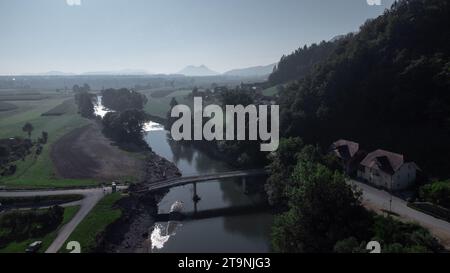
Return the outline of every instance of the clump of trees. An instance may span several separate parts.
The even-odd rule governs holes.
[[[75,101],[78,106],[78,108],[80,115],[86,118],[90,118],[94,117],[95,110],[94,109],[94,103],[96,102],[96,98],[95,94],[89,93],[86,91],[80,91],[75,94]]]
[[[266,157],[266,153],[260,151],[260,141],[244,140],[237,140],[237,130],[235,130],[235,140],[224,140],[206,141],[208,140],[181,142],[190,145],[194,145],[198,148],[217,158],[227,161],[229,164],[241,167],[251,167],[262,166],[267,162]],[[254,97],[254,93],[245,90],[233,89],[225,89],[220,91],[215,95],[219,100],[218,104],[221,105],[224,112],[225,112],[225,105],[243,105],[244,107],[255,103]],[[170,129],[172,125],[178,118],[171,118],[171,109],[168,110],[167,117],[167,122],[166,127]],[[245,128],[246,134],[248,134],[249,124],[248,116],[247,114]],[[172,98],[170,105],[172,107],[178,104],[175,98]],[[204,125],[210,118],[205,116],[202,121]],[[193,93],[198,95],[198,89],[194,88]],[[237,117],[235,117],[235,124],[237,124]],[[224,139],[225,137],[226,130],[224,130]]]
[[[27,122],[22,128],[23,131],[27,133],[29,138],[31,138],[31,134],[34,129],[33,125],[31,123]]]
[[[0,249],[12,242],[20,242],[32,238],[39,238],[55,230],[61,223],[63,219],[64,208],[58,206],[54,206],[46,210],[20,211],[14,212],[10,212],[0,215],[0,230],[2,231],[0,234]]]
[[[20,160],[25,160],[25,157],[31,153],[31,149],[35,146],[35,152],[36,156],[41,154],[43,150],[43,145],[48,142],[48,132],[42,131],[41,135],[36,141],[32,141],[31,136],[31,132],[35,129],[31,123],[27,122],[21,129],[29,135],[27,139],[20,137],[13,137],[5,139],[0,139],[0,176],[8,176],[12,175],[17,171],[17,167],[13,162]]]
[[[143,130],[145,123],[149,121],[149,116],[142,110],[134,109],[130,109],[122,112],[110,112],[105,115],[102,121],[103,125],[103,130],[105,134],[110,137],[119,142],[126,143],[131,143],[142,144],[143,140],[144,130]]]
[[[450,209],[450,180],[445,180],[447,181],[437,181],[430,184],[425,185],[420,188],[419,195],[421,199],[441,206]]]
[[[90,92],[91,90],[90,86],[89,85],[85,83],[86,84],[82,84],[84,85],[82,86],[77,85],[77,84],[73,86],[72,90],[75,94],[81,92]]]
[[[148,100],[145,95],[135,91],[124,88],[120,89],[106,89],[102,91],[102,104],[106,107],[112,110],[117,111],[124,111],[128,109],[138,109],[142,110],[147,102]]]

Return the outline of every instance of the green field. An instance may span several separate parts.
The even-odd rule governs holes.
[[[114,204],[122,198],[121,193],[114,193],[103,198],[77,227],[65,243],[72,241],[76,241],[80,243],[82,253],[88,253],[93,251],[97,245],[97,238],[106,228],[110,224],[114,222],[120,218],[122,214],[121,210],[118,208],[114,208]],[[60,252],[68,252],[64,249],[61,249]]]
[[[43,253],[50,245],[53,242],[57,235],[58,230],[70,221],[75,215],[79,211],[79,206],[68,207],[64,208],[64,213],[63,220],[57,229],[41,238],[31,238],[24,241],[11,243],[2,249],[0,249],[0,253],[24,253],[28,245],[36,241],[43,241],[42,245],[38,252]]]
[[[85,197],[83,195],[75,194],[69,194],[67,195],[61,195],[39,196],[13,197],[0,197],[0,203],[3,206],[28,207],[42,207],[52,205],[62,204],[81,200]]]
[[[279,88],[278,86],[275,86],[265,89],[262,91],[263,95],[268,96],[274,96],[278,94],[279,92]]]
[[[144,108],[146,112],[154,116],[157,116],[165,119],[169,110],[170,106],[170,101],[174,96],[179,104],[184,104],[192,106],[191,100],[185,97],[193,91],[184,89],[182,90],[173,91],[167,90],[167,96],[161,96],[161,95],[159,90],[155,91],[143,91],[141,92],[147,95],[148,101]],[[158,92],[158,96],[155,97],[151,95],[154,92]]]
[[[74,103],[74,99],[72,98],[70,98],[50,110],[46,112],[41,114],[43,116],[60,116],[70,112],[72,110]]]
[[[93,185],[97,183],[93,180],[57,179],[50,156],[51,145],[60,138],[74,129],[87,125],[90,121],[81,117],[77,112],[77,106],[73,103],[67,103],[68,97],[55,95],[48,99],[37,101],[18,101],[14,102],[18,109],[6,112],[0,112],[0,138],[7,138],[17,136],[26,137],[26,133],[22,131],[22,127],[26,122],[30,122],[34,128],[31,137],[34,141],[40,136],[42,131],[48,132],[48,143],[44,145],[43,153],[36,157],[33,152],[27,156],[25,161],[17,161],[17,170],[14,175],[0,178],[0,186],[20,188],[26,188],[61,187],[85,185]],[[59,116],[41,116],[56,107],[63,104],[67,111]]]
[[[10,111],[18,108],[17,107],[15,104],[14,104],[2,101],[0,101],[0,112],[5,111]]]

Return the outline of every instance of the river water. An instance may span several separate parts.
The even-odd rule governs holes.
[[[206,252],[220,253],[225,252],[270,252],[270,229],[272,222],[272,215],[268,212],[260,212],[242,215],[236,214],[223,216],[219,214],[211,218],[179,222],[157,222],[153,227],[149,227],[150,232],[148,252],[181,252],[185,253]],[[198,212],[217,209],[233,208],[245,206],[256,206],[266,203],[266,198],[262,190],[252,186],[263,184],[248,178],[246,184],[251,190],[244,190],[244,183],[239,179],[226,179],[210,181],[206,183],[197,183],[197,195],[202,199],[195,204],[193,200],[194,185],[188,185],[171,188],[158,205],[158,213],[166,213],[170,211],[172,205],[177,201],[183,203],[182,212]],[[223,171],[234,170],[230,166],[211,157],[194,147],[181,144],[172,140],[169,133],[159,124],[151,122],[145,126],[147,132],[145,137],[146,141],[155,153],[175,163],[180,170],[183,176],[187,176],[199,174],[208,174]],[[100,115],[106,110],[100,105],[96,107],[96,112]]]

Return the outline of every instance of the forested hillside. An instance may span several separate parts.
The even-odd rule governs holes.
[[[367,149],[383,148],[403,153],[428,173],[436,176],[448,174],[450,167],[450,56],[450,2],[442,0],[403,0],[397,2],[380,17],[366,22],[357,33],[333,43],[325,43],[317,47],[317,54],[310,48],[300,50],[291,57],[286,57],[281,60],[277,70],[269,77],[272,84],[297,79],[302,79],[288,88],[280,95],[281,125],[285,136],[301,136],[306,143],[319,143],[325,147],[338,138],[348,138],[359,142]],[[305,75],[305,68],[318,58],[326,56],[327,49],[336,47],[322,62]],[[318,57],[301,57],[307,53]]]
[[[273,85],[280,84],[295,80],[299,80],[306,76],[314,67],[314,66],[323,61],[331,54],[341,40],[327,42],[323,41],[321,43],[308,46],[301,47],[288,56],[282,56],[274,71],[269,78],[269,82]]]

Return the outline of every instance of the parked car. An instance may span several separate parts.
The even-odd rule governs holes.
[[[42,241],[36,241],[32,243],[26,248],[25,252],[28,253],[35,253],[39,250],[42,245]]]

